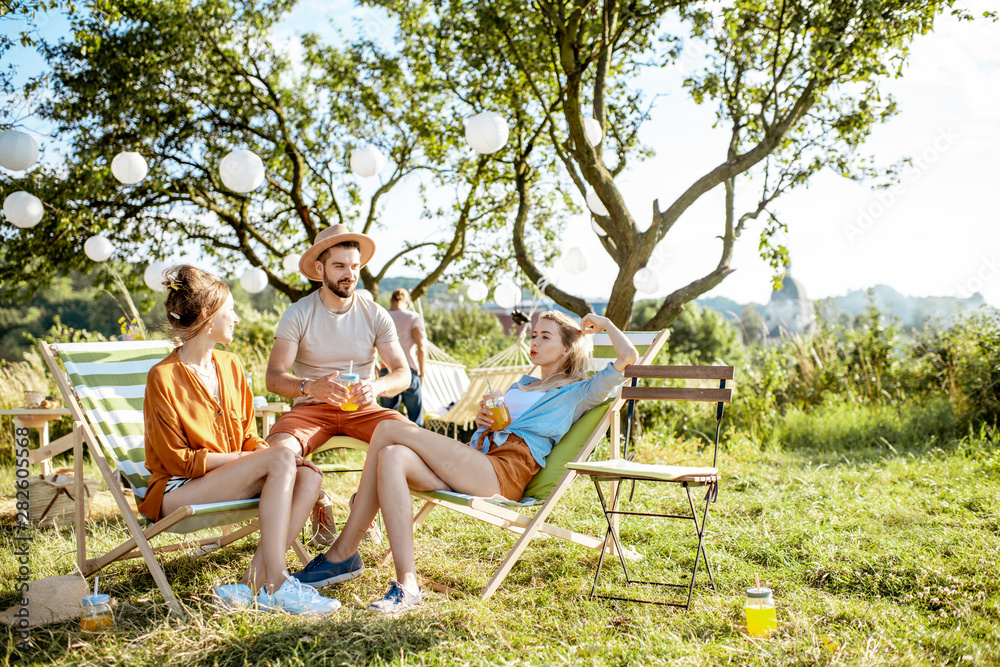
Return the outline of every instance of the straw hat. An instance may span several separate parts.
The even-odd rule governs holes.
[[[22,609],[19,603],[0,613],[0,622],[17,627],[25,620],[30,627],[66,621],[81,616],[81,598],[89,593],[87,582],[80,575],[57,575],[29,582],[29,591],[24,595],[28,600],[28,605]]]
[[[357,233],[351,233],[344,224],[336,224],[322,231],[317,235],[314,243],[302,256],[299,263],[300,272],[311,280],[318,281],[322,280],[321,275],[315,271],[315,263],[323,251],[332,246],[347,241],[354,241],[358,243],[360,248],[360,263],[362,267],[368,263],[374,254],[376,247],[375,243],[368,235]]]

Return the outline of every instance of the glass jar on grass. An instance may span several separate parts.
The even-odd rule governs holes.
[[[748,634],[755,637],[766,637],[776,630],[776,613],[771,588],[759,587],[747,588],[745,609]]]
[[[81,603],[80,627],[82,632],[91,633],[98,633],[108,631],[113,628],[113,614],[109,594],[92,594],[83,597]]]

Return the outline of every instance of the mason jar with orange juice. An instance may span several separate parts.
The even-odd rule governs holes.
[[[341,404],[341,409],[344,411],[356,411],[359,407],[355,401],[353,395],[354,387],[359,379],[359,374],[351,372],[353,373],[344,373],[339,376],[340,381],[344,386],[348,387],[352,394],[351,397]]]
[[[483,399],[492,416],[493,424],[489,429],[493,431],[498,431],[502,430],[511,424],[510,412],[505,403],[502,392],[498,390],[494,390],[484,394]]]

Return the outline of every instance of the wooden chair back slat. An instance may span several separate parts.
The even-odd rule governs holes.
[[[630,365],[625,368],[624,373],[625,377],[634,378],[685,379],[693,380],[702,379],[729,380],[734,379],[734,367],[728,366],[677,366],[655,365]]]
[[[621,390],[623,399],[692,401],[719,402],[731,402],[732,390],[728,388],[723,389],[676,387],[626,387]]]

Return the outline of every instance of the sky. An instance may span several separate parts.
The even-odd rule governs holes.
[[[897,98],[899,114],[874,130],[865,147],[883,167],[908,157],[913,161],[896,186],[880,191],[823,171],[806,187],[783,196],[771,208],[789,228],[783,240],[789,249],[793,273],[812,298],[830,297],[882,283],[906,295],[967,297],[979,291],[989,303],[1000,306],[1000,228],[993,190],[1000,171],[1000,51],[995,46],[998,25],[987,21],[967,23],[940,16],[932,33],[916,38],[902,78],[885,82],[881,89]],[[725,129],[713,129],[714,107],[693,104],[679,84],[698,63],[699,49],[690,47],[674,66],[646,71],[640,85],[648,93],[661,95],[640,136],[657,154],[619,177],[616,182],[641,229],[648,224],[654,198],[665,208],[684,188],[724,159],[727,140]],[[686,212],[657,249],[652,266],[657,276],[659,291],[639,297],[662,296],[715,268],[721,247],[722,191],[719,187]],[[391,20],[377,12],[356,9],[350,2],[305,0],[275,33],[275,40],[294,50],[298,32],[317,30],[349,39],[359,31],[387,43],[394,29]],[[561,250],[580,246],[589,264],[583,274],[571,275],[559,260],[546,271],[556,284],[589,298],[607,297],[617,268],[599,245],[588,215],[569,217]],[[732,264],[736,271],[706,296],[724,296],[739,302],[766,303],[770,296],[772,271],[757,254],[761,221],[751,224],[737,243]],[[440,238],[444,231],[422,217],[416,200],[417,182],[409,182],[391,195],[392,215],[377,236],[380,256],[392,256],[404,242]],[[10,54],[26,73],[41,66],[33,55],[20,49]],[[990,0],[965,0],[964,6],[975,12],[995,8]],[[55,17],[41,28],[48,35],[65,31],[65,22]],[[423,230],[423,238],[413,238],[413,229]],[[374,191],[374,179],[363,187]]]

